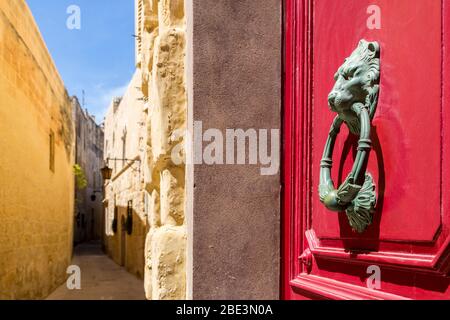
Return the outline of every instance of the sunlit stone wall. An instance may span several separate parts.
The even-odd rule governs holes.
[[[45,297],[65,281],[67,268],[71,260],[74,198],[74,178],[73,174],[74,150],[74,130],[71,101],[29,9],[23,0],[0,1],[0,299],[40,299]]]
[[[141,89],[148,113],[147,124],[148,129],[145,186],[147,196],[149,230],[145,247],[145,287],[147,298],[155,300],[170,299],[184,299],[186,295],[186,236],[185,203],[185,165],[177,163],[171,155],[176,147],[178,157],[184,158],[183,140],[186,123],[186,110],[187,106],[185,72],[185,50],[186,46],[184,0],[138,0],[136,4],[137,14],[137,65],[142,71]]]

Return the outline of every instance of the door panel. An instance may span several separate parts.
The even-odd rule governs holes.
[[[379,42],[381,47],[381,85],[379,103],[373,123],[373,133],[374,149],[370,158],[368,169],[374,176],[380,201],[374,225],[361,237],[403,241],[432,241],[440,225],[441,77],[441,5],[440,1],[416,0],[412,5],[410,0],[393,0],[377,1],[381,11],[381,30],[369,30],[365,24],[368,18],[367,9],[373,1],[353,0],[315,0],[314,4],[313,43],[313,85],[312,142],[313,148],[312,159],[313,167],[320,163],[324,146],[332,120],[336,114],[329,111],[327,97],[334,84],[333,76],[344,60],[356,47],[360,39]],[[320,203],[318,196],[313,196],[312,226],[319,238],[355,237],[349,227],[344,214],[332,214]],[[351,169],[357,139],[348,140],[348,131],[344,130],[339,136],[335,149],[333,176],[339,185]],[[314,188],[319,185],[319,170],[315,169],[312,173]]]
[[[379,299],[424,298],[450,299],[449,280],[449,201],[446,190],[450,190],[449,179],[449,100],[449,56],[446,48],[450,42],[448,28],[450,20],[449,1],[407,0],[376,0],[381,12],[381,28],[372,30],[367,27],[368,9],[375,2],[367,0],[285,0],[286,20],[284,170],[284,181],[283,298]],[[330,212],[320,201],[318,194],[320,160],[332,121],[336,114],[329,110],[327,97],[335,82],[333,77],[339,67],[356,47],[361,39],[379,42],[381,50],[381,77],[378,107],[372,125],[372,148],[367,169],[375,179],[378,202],[372,225],[361,235],[351,230],[345,213]],[[358,137],[351,136],[344,124],[334,148],[332,178],[338,186],[350,171],[355,157]],[[377,290],[367,289],[368,266],[380,267],[381,273],[381,288]]]

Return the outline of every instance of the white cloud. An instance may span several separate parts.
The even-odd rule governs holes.
[[[113,98],[123,96],[127,89],[129,85],[128,83],[117,87],[106,87],[106,89],[102,83],[98,85],[91,91],[86,90],[85,94],[86,96],[86,107],[89,111],[89,113],[93,114],[96,118],[97,123],[101,123],[104,118],[108,108]]]

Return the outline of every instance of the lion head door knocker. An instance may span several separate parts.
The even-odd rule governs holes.
[[[377,108],[380,77],[380,49],[378,43],[361,40],[357,48],[338,70],[335,76],[335,85],[328,97],[329,108],[337,114],[332,124],[325,147],[320,167],[320,180],[319,191],[320,201],[330,210],[337,212],[345,211],[351,228],[360,233],[364,232],[371,223],[376,203],[376,194],[374,181],[370,173],[366,172],[371,145],[370,135],[371,123]],[[332,157],[336,138],[343,123],[347,125],[351,134],[359,135],[357,153],[352,170],[342,184],[336,190],[331,177]]]

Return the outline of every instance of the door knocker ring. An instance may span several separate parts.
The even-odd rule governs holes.
[[[330,109],[338,114],[333,121],[325,146],[320,166],[320,175],[319,194],[320,200],[329,210],[337,212],[345,211],[351,228],[361,234],[372,222],[376,201],[375,183],[370,173],[366,172],[371,146],[370,134],[371,130],[371,122],[375,113],[378,101],[380,70],[380,51],[378,43],[361,40],[358,47],[339,69],[335,76],[336,83],[328,98]],[[333,150],[337,136],[343,123],[347,125],[351,134],[359,135],[356,158],[350,173],[341,185],[336,190],[331,176]]]

